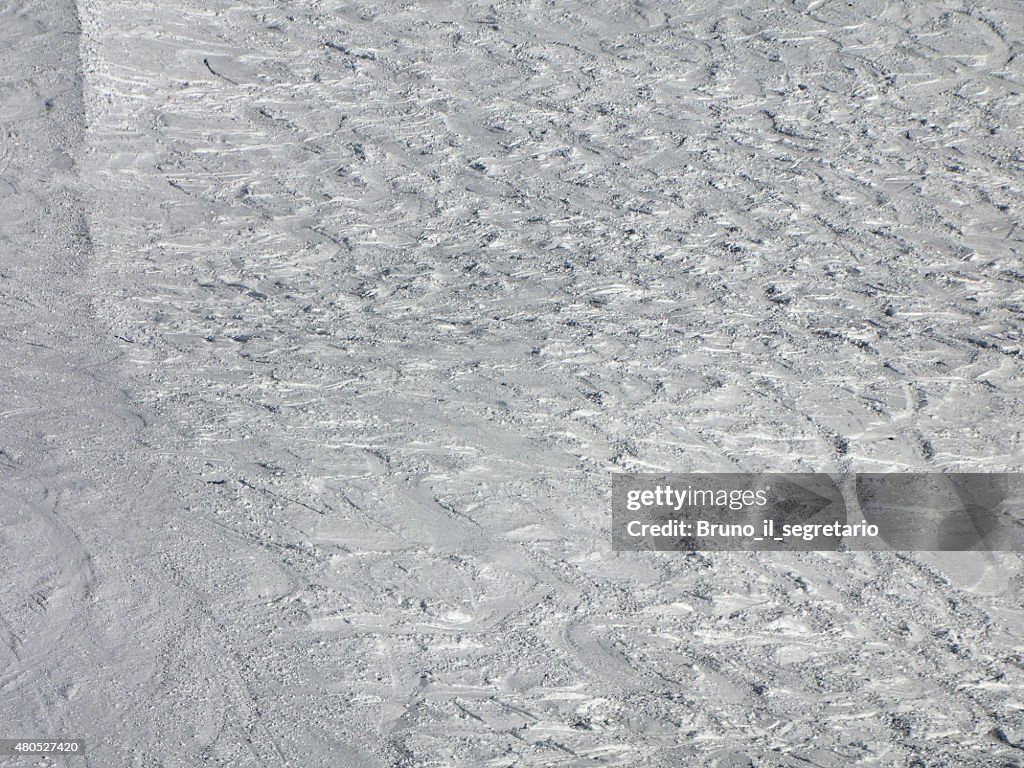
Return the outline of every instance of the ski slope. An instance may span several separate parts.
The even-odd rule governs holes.
[[[1020,636],[1024,623],[1019,555],[970,553],[647,554],[611,552],[609,494],[611,471],[1018,471],[1022,469],[1021,227],[1022,10],[1013,2],[580,3],[280,3],[15,0],[0,5],[2,372],[8,399],[0,409],[2,527],[0,718],[23,735],[87,738],[87,766],[676,766],[1019,765],[1024,741]]]

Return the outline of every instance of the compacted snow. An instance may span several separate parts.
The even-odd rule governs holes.
[[[1020,471],[1024,466],[1022,124],[1024,10],[1018,2],[612,2],[402,3],[71,0],[0,0],[0,361],[6,398],[0,407],[0,654],[0,737],[85,737],[89,754],[46,763],[105,766],[729,766],[1020,766],[1024,757],[1024,582],[1017,553],[613,553],[609,495],[612,471]]]

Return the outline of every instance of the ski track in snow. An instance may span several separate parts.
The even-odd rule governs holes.
[[[1023,738],[1020,557],[1006,554],[634,554],[609,551],[609,470],[780,471],[1021,470],[1021,42],[1024,14],[1016,3],[799,2],[751,8],[749,3],[245,4],[192,0],[171,6],[100,0],[71,2],[0,0],[0,308],[5,401],[0,412],[0,477],[3,483],[0,717],[25,735],[85,736],[92,766],[782,766],[909,765],[1020,766]]]

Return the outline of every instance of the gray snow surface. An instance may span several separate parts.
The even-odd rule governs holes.
[[[1024,467],[1023,255],[1024,4],[1011,0],[712,2],[341,2],[337,0],[0,0],[0,737],[85,737],[85,758],[0,758],[0,765],[406,768],[453,766],[1018,766],[1024,756],[1024,582],[1017,553],[621,553],[610,550],[611,471],[1021,471]]]

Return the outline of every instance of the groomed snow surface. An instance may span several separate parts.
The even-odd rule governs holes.
[[[1012,0],[908,2],[385,2],[0,0],[0,710],[1,736],[86,738],[86,758],[0,758],[3,765],[399,768],[454,766],[998,766],[1021,766],[1024,755],[1024,589],[1020,555],[971,553],[729,554],[611,552],[611,471],[1021,471],[1024,467],[1022,156],[1024,6]]]

